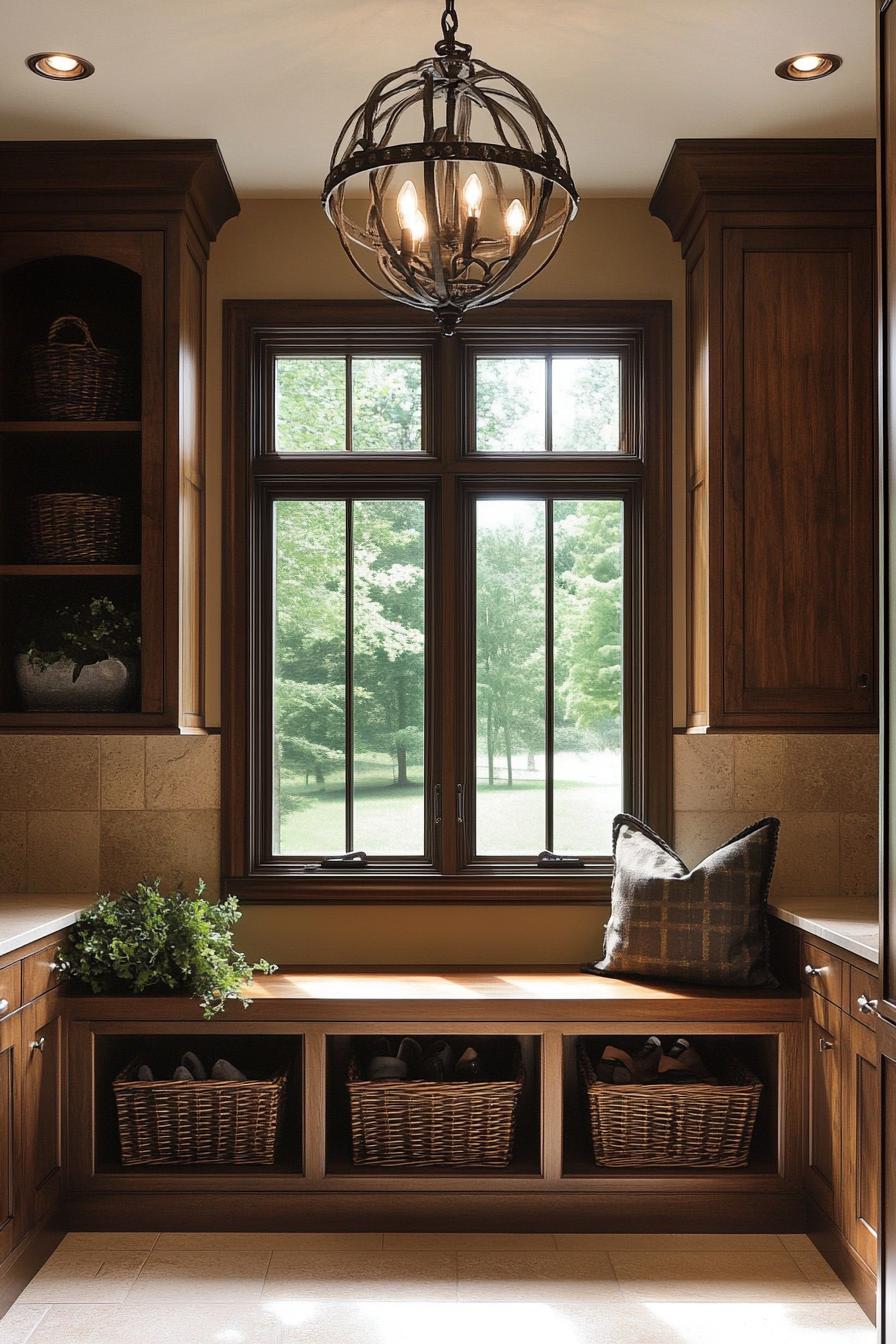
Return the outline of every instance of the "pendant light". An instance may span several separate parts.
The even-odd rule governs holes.
[[[336,143],[321,200],[353,265],[382,293],[406,305],[431,311],[449,335],[466,310],[499,303],[534,277],[552,258],[579,203],[565,149],[556,129],[529,88],[517,78],[472,57],[470,45],[458,41],[455,0],[446,0],[435,55],[381,78],[346,123]]]

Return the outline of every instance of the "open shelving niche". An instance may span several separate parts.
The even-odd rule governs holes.
[[[5,654],[0,667],[0,713],[24,714],[35,720],[46,716],[27,712],[19,699],[10,651],[14,651],[29,616],[96,596],[108,596],[125,609],[141,613],[142,523],[145,466],[142,449],[142,276],[123,264],[97,256],[49,254],[9,265],[0,276],[0,630]],[[97,346],[119,351],[123,373],[122,399],[114,420],[31,419],[35,409],[22,387],[29,346],[45,341],[52,321],[69,313],[84,319]],[[121,538],[116,563],[43,564],[31,552],[27,500],[37,493],[66,491],[115,496],[122,500]],[[140,710],[139,686],[132,712]]]

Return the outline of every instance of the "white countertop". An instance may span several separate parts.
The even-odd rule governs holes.
[[[0,956],[14,952],[32,942],[58,932],[70,926],[89,902],[84,896],[15,895],[0,897]]]
[[[844,950],[874,963],[879,962],[879,912],[876,898],[865,898],[802,896],[775,898],[773,893],[768,906],[771,915]]]

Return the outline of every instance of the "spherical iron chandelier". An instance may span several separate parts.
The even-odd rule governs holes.
[[[579,203],[564,144],[533,93],[518,78],[471,57],[471,46],[458,41],[455,0],[446,0],[436,54],[377,81],[364,104],[349,117],[336,143],[321,200],[353,265],[383,294],[409,306],[432,311],[446,335],[451,333],[466,310],[499,303],[540,273],[556,251]]]

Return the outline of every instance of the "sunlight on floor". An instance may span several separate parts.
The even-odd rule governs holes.
[[[360,1233],[74,1233],[67,1236],[0,1323],[0,1344],[317,1344],[717,1344],[872,1344],[875,1330],[806,1236],[722,1235]]]

